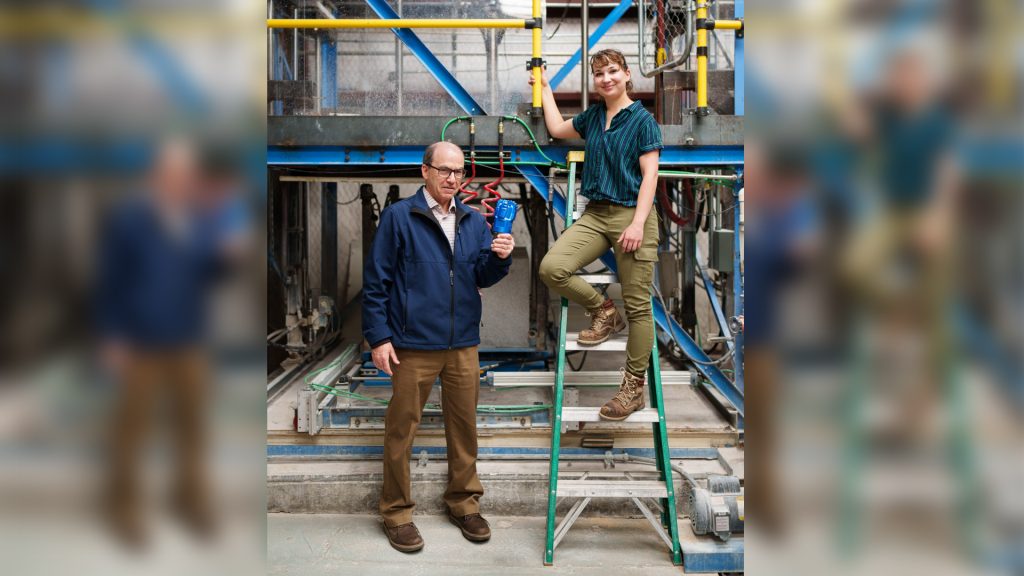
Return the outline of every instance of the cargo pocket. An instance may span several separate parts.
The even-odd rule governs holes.
[[[632,254],[635,261],[632,266],[630,283],[637,284],[648,285],[652,283],[653,279],[654,266],[658,259],[658,249],[656,245],[654,246],[642,246]]]

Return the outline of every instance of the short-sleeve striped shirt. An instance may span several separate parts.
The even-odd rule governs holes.
[[[593,106],[572,119],[573,128],[586,140],[584,165],[581,194],[592,200],[608,200],[624,206],[636,206],[642,177],[638,158],[644,153],[663,148],[661,130],[653,116],[645,109],[640,101],[634,101],[631,105],[621,110],[613,117],[610,128],[605,132],[607,110],[603,102]]]

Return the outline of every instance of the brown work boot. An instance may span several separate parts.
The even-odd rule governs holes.
[[[384,526],[384,530],[392,547],[402,552],[408,553],[417,551],[423,548],[424,542],[415,524],[411,522],[393,527],[389,527],[385,521]]]
[[[590,329],[585,329],[580,332],[577,341],[579,345],[591,346],[603,343],[613,334],[620,332],[626,327],[626,323],[615,307],[612,299],[606,299],[600,307],[586,311],[592,318]]]
[[[599,416],[603,420],[620,421],[625,419],[634,412],[643,408],[645,404],[643,396],[644,376],[636,376],[622,369],[623,379],[619,389],[615,396],[600,408]]]
[[[450,510],[448,516],[450,521],[461,529],[463,536],[468,540],[475,542],[484,542],[490,539],[491,533],[488,522],[478,513],[461,516],[454,516]]]

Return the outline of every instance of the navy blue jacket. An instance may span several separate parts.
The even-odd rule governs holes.
[[[494,285],[509,272],[511,257],[502,260],[490,250],[492,235],[482,215],[456,200],[456,234],[454,255],[442,228],[427,205],[424,187],[413,196],[384,209],[364,272],[362,330],[367,342],[373,347],[390,340],[396,348],[439,350],[478,345],[482,305],[478,289]]]
[[[120,206],[109,216],[102,240],[96,296],[98,329],[102,338],[121,341],[145,349],[165,348],[199,344],[204,336],[207,295],[223,268],[224,263],[218,248],[216,224],[210,219],[198,217],[189,218],[189,230],[185,238],[176,238],[167,231],[149,198],[140,198]]]

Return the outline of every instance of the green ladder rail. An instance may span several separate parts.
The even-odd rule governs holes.
[[[571,421],[580,422],[597,421],[599,408],[573,408],[568,411],[563,411],[566,357],[567,349],[579,347],[574,341],[567,344],[568,299],[562,297],[561,304],[559,334],[554,390],[545,552],[544,565],[553,565],[555,549],[593,498],[629,498],[634,502],[670,550],[673,564],[682,566],[683,560],[680,544],[672,473],[656,338],[653,347],[647,374],[648,389],[651,407],[636,412],[623,421],[651,423],[653,435],[657,473],[625,472],[584,472],[560,478],[559,471],[560,446],[563,423]],[[584,152],[575,151],[568,154],[569,170],[565,229],[573,224],[575,205],[575,182],[578,165],[584,161]],[[559,497],[578,498],[560,524],[556,528],[556,505]],[[624,350],[625,339],[617,338],[597,346],[582,348],[591,351]],[[660,518],[656,517],[641,498],[651,498],[659,501]]]

